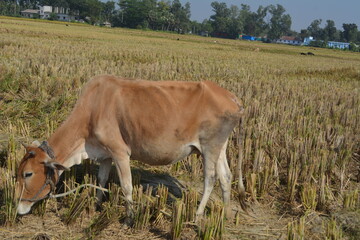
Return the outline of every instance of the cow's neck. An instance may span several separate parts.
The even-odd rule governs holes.
[[[81,155],[83,151],[85,142],[88,132],[86,128],[87,124],[81,119],[77,118],[75,114],[71,114],[69,118],[62,124],[48,140],[50,146],[53,150],[57,161],[67,167],[71,167],[75,164],[79,164],[81,160]]]

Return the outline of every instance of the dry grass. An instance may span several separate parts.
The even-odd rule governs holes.
[[[17,227],[16,217],[13,213],[14,207],[11,178],[23,153],[19,141],[29,142],[35,139],[46,139],[70,112],[83,85],[96,74],[108,74],[153,80],[182,80],[197,81],[205,79],[213,81],[233,92],[243,101],[246,108],[243,139],[244,159],[244,175],[249,200],[259,204],[259,208],[273,208],[279,219],[296,219],[289,224],[280,221],[271,227],[281,228],[282,237],[292,239],[327,236],[332,239],[349,238],[350,234],[356,237],[356,231],[341,231],[342,225],[330,216],[344,208],[359,212],[360,146],[360,54],[342,51],[257,43],[220,39],[203,38],[192,36],[122,29],[109,29],[76,24],[67,25],[60,23],[0,17],[0,160],[2,177],[0,184],[2,221]],[[145,215],[140,215],[135,229],[126,235],[142,238],[141,232],[152,238],[170,238],[172,218],[187,221],[193,217],[197,193],[186,193],[182,201],[185,210],[184,217],[175,214],[180,205],[167,202],[167,190],[159,190],[157,198],[148,193],[135,192],[145,203],[139,200],[138,211],[145,211]],[[62,238],[74,239],[86,235],[84,229],[88,229],[91,238],[101,233],[119,237],[123,232],[119,230],[118,235],[107,232],[114,223],[113,216],[123,216],[121,200],[109,200],[121,209],[113,215],[107,213],[106,206],[97,218],[99,223],[86,223],[86,219],[99,213],[83,210],[92,204],[77,205],[76,199],[83,197],[80,193],[77,197],[60,201],[56,209],[61,214],[81,218],[81,224],[76,231],[71,224],[66,228],[73,230],[61,233]],[[185,183],[189,181],[194,188],[201,183],[202,166],[197,157],[191,157],[175,166],[155,168],[161,172],[168,172]],[[242,216],[237,213],[236,224],[227,221],[216,238],[233,238],[240,233],[243,238],[255,235],[257,239],[278,238],[268,232],[254,232],[255,227],[242,221]],[[195,229],[185,224],[181,230],[180,226],[173,226],[173,238],[201,236]],[[312,231],[305,217],[315,212],[327,215],[319,221],[323,226],[319,232]],[[237,150],[236,144],[231,141],[228,150],[229,162],[236,177]],[[74,184],[74,176],[82,177],[85,173],[73,171],[66,179],[68,185]],[[301,56],[300,52],[312,51],[316,56]],[[236,178],[234,178],[233,191],[236,197]],[[238,204],[234,203],[233,208],[238,209]],[[51,211],[45,204],[45,211]],[[7,233],[0,230],[0,236]]]

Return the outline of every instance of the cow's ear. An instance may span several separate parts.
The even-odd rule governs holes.
[[[53,161],[46,161],[48,162],[44,162],[44,165],[49,168],[55,170],[59,170],[66,171],[70,169],[57,162]]]

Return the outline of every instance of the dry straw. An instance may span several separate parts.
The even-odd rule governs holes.
[[[225,232],[225,217],[224,208],[222,204],[223,203],[214,203],[212,202],[210,206],[210,212],[208,216],[204,216],[204,218],[200,219],[198,231],[199,238],[205,240],[218,239],[222,239]]]
[[[223,39],[215,42],[210,38],[201,38],[189,35],[182,36],[182,41],[175,41],[171,34],[123,29],[108,29],[77,25],[68,27],[63,24],[52,24],[42,21],[29,21],[0,17],[0,153],[2,170],[7,169],[8,173],[2,175],[3,204],[1,215],[9,223],[14,223],[16,218],[14,211],[16,202],[12,191],[14,183],[12,179],[19,161],[24,153],[17,141],[30,142],[34,139],[45,139],[57,128],[70,112],[84,84],[92,77],[99,74],[106,74],[160,81],[165,80],[197,81],[206,79],[215,82],[234,93],[244,104],[243,165],[244,179],[249,199],[255,201],[267,200],[268,195],[276,203],[285,201],[292,204],[277,204],[281,206],[304,206],[304,209],[332,211],[328,206],[342,206],[351,210],[358,206],[358,193],[353,192],[360,187],[356,180],[359,154],[360,128],[359,55],[336,50],[316,49],[314,57],[305,59],[299,54],[302,50],[298,47],[227,40]],[[160,204],[154,196],[135,190],[134,198],[140,201],[133,206],[146,214],[137,216],[137,229],[144,229],[152,224],[152,219],[161,216],[155,204]],[[194,156],[172,167],[159,168],[184,181],[197,181],[203,170],[200,157]],[[234,176],[233,195],[237,195],[237,175],[235,171],[237,165],[238,149],[231,137],[227,154],[231,170]],[[65,191],[75,187],[75,176],[85,175],[73,170],[65,175]],[[68,197],[60,200],[64,206],[72,199]],[[193,216],[192,210],[186,210],[187,220]],[[104,213],[103,219],[113,219],[109,215]],[[136,176],[133,181],[137,184],[141,181]],[[260,52],[254,52],[253,48],[260,48]],[[161,221],[171,221],[164,217]],[[166,213],[170,215],[169,205]]]

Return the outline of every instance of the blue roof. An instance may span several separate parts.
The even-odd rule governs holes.
[[[242,39],[246,40],[250,40],[255,41],[256,39],[257,38],[249,35],[244,35],[243,34]]]

